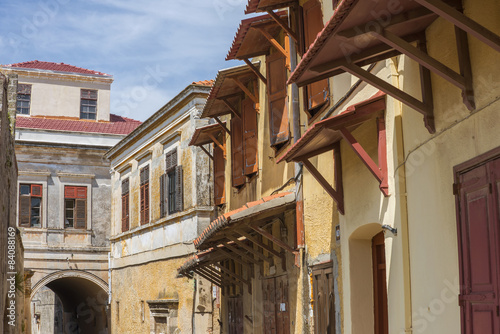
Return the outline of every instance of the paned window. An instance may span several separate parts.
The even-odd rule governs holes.
[[[81,98],[80,119],[86,119],[95,120],[97,112],[97,90],[81,89]]]
[[[140,170],[140,219],[141,225],[149,223],[149,170],[149,166],[146,166]]]
[[[24,227],[41,227],[41,217],[42,195],[42,185],[34,184],[20,184],[19,189],[19,226]]]
[[[64,204],[65,216],[64,227],[67,228],[86,229],[87,215],[87,186],[65,186],[64,191]]]
[[[161,217],[164,217],[168,214],[172,214],[183,210],[183,175],[182,166],[178,165],[177,148],[166,153],[165,157],[166,161],[166,166],[165,173],[160,178],[160,205]]]
[[[17,93],[17,99],[16,110],[18,114],[30,115],[31,88],[31,85],[29,84],[18,84]]]
[[[122,220],[121,218],[122,226],[122,232],[128,231],[129,229],[129,180],[128,178],[122,181],[122,215],[121,213]]]

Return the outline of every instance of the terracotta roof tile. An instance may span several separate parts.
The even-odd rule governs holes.
[[[249,0],[246,7],[245,12],[245,14],[249,14],[254,13],[257,11],[257,8],[259,4],[260,0]]]
[[[203,81],[192,82],[193,85],[198,85],[209,86],[209,87],[213,86],[214,80],[201,80]]]
[[[34,129],[54,130],[91,133],[114,134],[118,134],[127,135],[140,125],[142,122],[110,113],[110,122],[67,119],[61,118],[51,118],[31,116],[32,117],[16,117],[16,128]]]
[[[18,68],[35,69],[60,72],[75,73],[92,75],[111,76],[111,75],[104,73],[75,66],[69,64],[49,62],[35,60],[26,62],[10,64],[6,65],[0,65],[3,67]]]

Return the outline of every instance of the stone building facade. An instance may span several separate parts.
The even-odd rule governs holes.
[[[111,201],[109,163],[103,157],[105,152],[140,124],[140,122],[110,114],[109,105],[109,93],[113,77],[106,74],[60,63],[35,61],[1,66],[2,72],[17,74],[19,79],[17,94],[17,116],[15,138],[15,148],[19,172],[15,201],[17,215],[16,224],[21,231],[25,251],[24,258],[25,268],[33,273],[30,286],[32,333],[62,332],[67,333],[104,333],[110,328],[107,315],[108,293],[109,222]]]
[[[194,82],[188,86],[141,125],[105,154],[111,162],[112,177],[111,184],[111,253],[110,266],[111,324],[113,333],[212,333],[216,320],[212,316],[213,304],[211,283],[203,278],[178,278],[176,269],[195,252],[193,242],[208,224],[213,214],[213,205],[211,201],[211,164],[208,157],[199,149],[188,145],[195,128],[208,122],[199,118],[212,82]]]

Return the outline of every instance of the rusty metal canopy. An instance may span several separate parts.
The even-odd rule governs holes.
[[[189,144],[191,146],[202,146],[207,144],[214,143],[213,138],[217,138],[224,130],[220,124],[216,123],[201,127],[196,129],[191,140]],[[221,122],[224,124],[227,122]]]
[[[259,12],[264,12],[268,10],[272,10],[282,8],[289,7],[293,5],[298,4],[298,0],[249,0],[245,10],[245,14],[249,14]]]
[[[246,65],[240,65],[242,66],[233,67],[228,69],[224,69],[219,71],[208,97],[202,113],[201,117],[214,117],[232,113],[224,102],[224,98],[235,105],[238,99],[244,95],[244,93],[240,87],[232,78],[236,78],[244,85],[248,85],[249,82],[256,79],[256,76],[250,68]],[[252,65],[258,69],[260,66],[260,62],[253,62]]]
[[[352,63],[362,66],[380,60],[400,54],[400,52],[380,40],[373,34],[385,31],[408,42],[421,39],[426,28],[439,16],[413,0],[401,0],[396,2],[389,0],[370,1],[366,0],[342,0],[339,4],[331,18],[292,74],[288,82],[295,82],[300,86],[345,72],[341,65]],[[460,0],[447,0],[452,5],[459,6]]]
[[[231,47],[226,57],[226,60],[230,60],[237,59],[242,60],[268,54],[272,45],[268,39],[258,30],[263,29],[270,35],[275,38],[278,36],[282,29],[280,25],[274,21],[274,19],[268,14],[242,20],[235,36]],[[288,15],[286,11],[282,11],[275,13],[279,18],[287,18]]]
[[[345,111],[337,115],[318,122],[308,129],[304,135],[276,162],[278,163],[284,161],[290,162],[293,161],[301,161],[331,150],[334,144],[342,139],[342,135],[339,130],[343,128],[352,129],[358,126],[368,120],[383,115],[386,105],[386,94],[380,91],[372,97],[364,101],[348,107]]]

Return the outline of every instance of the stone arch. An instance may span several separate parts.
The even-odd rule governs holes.
[[[107,293],[109,293],[109,288],[107,283],[99,277],[91,273],[81,270],[75,270],[64,270],[55,272],[48,275],[43,278],[36,283],[32,288],[30,298],[31,300],[35,295],[39,289],[56,280],[64,278],[79,278],[88,280],[97,285]]]
[[[354,334],[374,333],[374,322],[373,307],[374,303],[373,290],[372,238],[383,230],[380,223],[369,223],[361,226],[354,230],[349,237],[350,289],[350,297],[352,332]]]

